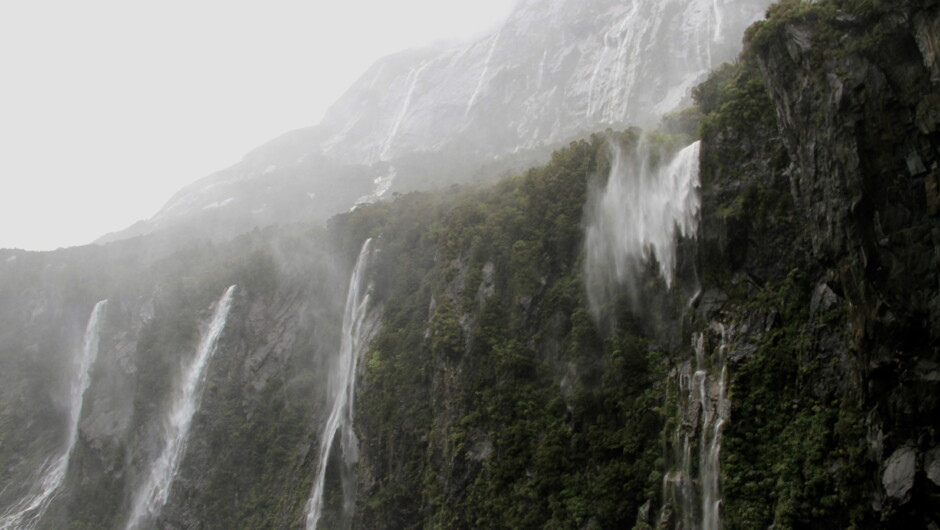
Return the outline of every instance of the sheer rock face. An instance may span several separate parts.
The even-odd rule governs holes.
[[[763,49],[759,57],[776,107],[783,137],[792,156],[791,191],[804,216],[814,258],[827,268],[839,289],[851,301],[856,322],[856,347],[871,350],[870,368],[892,372],[890,365],[900,357],[902,363],[937,354],[928,347],[940,341],[940,296],[937,292],[940,251],[935,195],[940,161],[940,121],[931,106],[937,105],[935,38],[923,29],[936,26],[940,17],[936,9],[924,9],[904,1],[882,20],[884,35],[876,48],[861,52],[845,49],[822,61],[812,58],[825,39],[850,38],[860,30],[859,24],[845,19],[838,28],[816,28],[837,35],[817,36],[811,44],[802,44],[800,26],[787,26],[787,46]],[[884,411],[896,421],[913,411]]]
[[[521,2],[502,25],[473,42],[405,51],[378,60],[330,109],[318,126],[292,131],[250,153],[238,164],[209,176],[180,191],[152,218],[98,240],[105,242],[153,232],[196,230],[211,237],[230,237],[259,226],[294,220],[322,221],[362,200],[375,201],[389,191],[435,187],[471,178],[482,164],[504,171],[518,171],[545,160],[551,148],[603,128],[654,124],[660,115],[688,102],[689,90],[713,67],[736,56],[744,28],[762,15],[770,0],[667,0],[656,2],[609,0],[528,0]]]
[[[915,478],[917,453],[913,447],[905,446],[895,451],[888,459],[886,463],[882,481],[888,498],[903,503],[910,501]]]
[[[936,205],[940,158],[940,106],[935,32],[940,16],[934,2],[897,2],[873,20],[826,3],[819,10],[832,8],[831,18],[781,17],[753,32],[750,51],[754,53],[775,109],[780,140],[791,166],[763,177],[758,161],[774,157],[749,156],[739,164],[759,170],[734,173],[734,164],[719,165],[719,171],[746,177],[725,181],[703,170],[703,253],[707,260],[736,267],[739,280],[754,289],[765,280],[793,271],[809,276],[808,320],[804,333],[812,343],[812,355],[799,361],[803,365],[824,360],[808,387],[821,402],[858,404],[866,432],[865,493],[874,512],[897,525],[927,525],[937,514],[937,488],[929,479],[939,441],[931,421],[940,411],[934,380],[940,355],[940,221]],[[728,217],[713,216],[715,203],[748,185],[785,194],[780,179],[787,179],[798,222],[797,238],[784,246],[787,255],[778,255],[772,228],[762,230]],[[703,148],[703,154],[731,145],[753,154],[753,140],[726,134]],[[835,481],[844,471],[837,461],[827,473]],[[778,262],[762,262],[761,256],[777,255]],[[865,40],[877,34],[877,46]]]
[[[98,354],[90,372],[90,383],[83,394],[79,430],[62,487],[37,528],[121,528],[127,521],[132,499],[159,451],[169,403],[180,382],[181,368],[191,361],[224,282],[241,284],[214,355],[207,366],[201,403],[194,416],[185,452],[167,503],[154,528],[192,528],[212,522],[220,527],[264,527],[274,517],[293,523],[306,501],[307,460],[314,431],[310,426],[323,416],[319,406],[327,385],[317,377],[332,346],[343,264],[336,254],[328,254],[328,244],[306,233],[283,247],[256,234],[205,252],[179,252],[168,258],[149,255],[133,240],[102,248],[92,246],[46,253],[3,251],[4,256],[17,255],[0,269],[0,315],[4,316],[0,346],[0,446],[0,511],[5,511],[29,492],[44,461],[61,450],[70,379],[88,312],[98,299],[109,299],[101,318]],[[251,500],[278,499],[284,503],[260,509]]]
[[[559,142],[610,125],[649,124],[687,100],[689,91],[708,69],[734,57],[740,47],[739,38],[747,24],[759,17],[768,4],[757,0],[714,3],[700,0],[673,0],[652,3],[603,0],[581,1],[533,0],[522,2],[498,30],[468,46],[400,54],[378,61],[327,114],[321,127],[328,132],[322,149],[327,155],[353,162],[388,160],[419,151],[453,150],[493,156]]]
[[[649,348],[623,343],[635,362],[655,349],[663,372],[690,359],[690,330],[707,326],[705,360],[723,357],[728,367],[730,420],[722,429],[722,513],[729,527],[848,527],[849,506],[859,510],[857,527],[923,528],[940,521],[940,444],[935,425],[940,413],[940,131],[935,10],[901,1],[889,9],[877,47],[838,47],[865,32],[862,21],[841,13],[828,25],[790,20],[750,58],[768,121],[739,119],[701,139],[702,217],[696,241],[685,241],[680,267],[702,292],[668,318],[649,324],[660,334]],[[338,342],[339,315],[349,269],[303,226],[250,234],[216,247],[156,255],[141,240],[51,253],[0,252],[0,405],[1,503],[10,504],[61,438],[62,395],[71,353],[93,302],[110,299],[68,482],[46,526],[120,527],[129,496],[158,439],[161,407],[222,286],[238,282],[240,290],[209,373],[186,456],[160,527],[299,527],[308,491],[328,386],[319,374]],[[403,180],[416,151],[486,156],[560,140],[584,127],[647,119],[676,93],[629,88],[630,68],[659,86],[684,80],[643,73],[646,63],[618,58],[631,32],[631,8],[650,17],[650,36],[696,16],[708,21],[706,4],[663,2],[661,13],[646,4],[590,2],[523,2],[499,32],[457,51],[421,50],[383,59],[340,101],[320,127],[291,133],[179,196],[158,218],[169,226],[231,211],[281,197],[284,216],[319,199],[307,195],[307,172],[329,167],[323,187],[344,170],[360,188],[340,191],[353,202],[394,166]],[[360,416],[360,519],[378,529],[431,520],[433,506],[464,506],[475,479],[505,454],[507,425],[487,421],[471,383],[492,368],[505,381],[542,376],[557,400],[505,403],[509,413],[556,414],[554,437],[581,435],[602,414],[574,406],[609,375],[593,371],[592,356],[605,347],[578,306],[578,280],[552,284],[577,262],[577,237],[537,249],[517,244],[518,217],[506,217],[507,249],[503,261],[459,247],[444,259],[432,247],[448,239],[383,234],[385,265],[376,269],[378,293],[403,271],[441,269],[440,283],[419,274],[406,288],[425,295],[391,331],[420,344],[413,356],[421,369],[390,380],[392,400],[372,403],[374,420],[386,421],[391,437]],[[376,376],[393,369],[391,341],[366,356],[357,400],[364,412],[383,388]],[[344,216],[332,227],[343,248],[379,224],[385,206]],[[552,477],[553,464],[571,457],[570,445],[537,434],[532,439],[560,448],[543,454],[542,471],[519,465],[519,479]],[[512,321],[523,329],[494,363],[480,329]],[[420,487],[369,497],[383,483],[398,488],[405,476],[439,488],[440,497],[420,497]],[[632,497],[642,523],[655,523],[657,498]],[[531,188],[540,205],[551,208],[566,194]],[[628,460],[613,437],[600,455],[618,464]],[[577,223],[578,202],[562,223],[552,214],[551,234]],[[435,209],[428,205],[413,224],[435,230]],[[641,490],[661,491],[661,479],[643,469]],[[398,504],[399,497],[410,501],[400,512],[368,512],[377,503]],[[453,219],[486,217],[486,207],[452,211]],[[654,405],[667,402],[667,390],[654,384],[647,389]],[[491,399],[514,395],[515,385],[497,385]],[[548,482],[546,492],[569,492],[570,482]],[[444,134],[432,135],[429,124],[452,119]],[[654,416],[649,431],[654,439],[666,431]],[[689,409],[685,420],[692,430],[702,409]],[[572,319],[584,333],[565,343]],[[566,190],[574,169],[552,181]],[[537,52],[508,45],[528,38]],[[581,177],[597,168],[574,162]],[[611,377],[611,387],[630,388],[631,384]],[[343,121],[344,107],[362,115]],[[644,105],[621,106],[624,98]]]

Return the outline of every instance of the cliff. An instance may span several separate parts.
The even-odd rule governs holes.
[[[726,527],[919,527],[937,524],[936,440],[938,343],[937,148],[936,4],[874,5],[861,2],[784,3],[748,31],[746,50],[737,63],[720,68],[694,92],[701,111],[701,222],[695,242],[680,242],[678,272],[670,296],[651,269],[640,292],[641,305],[623,299],[613,311],[615,324],[604,333],[590,322],[574,220],[579,218],[586,183],[609,170],[601,142],[576,144],[556,154],[550,166],[505,183],[493,195],[481,192],[456,203],[420,240],[437,244],[388,260],[384,268],[404,271],[385,306],[409,306],[408,321],[390,319],[364,360],[359,423],[363,444],[358,527],[390,528],[415,524],[451,527],[601,527],[700,524],[717,508]],[[720,451],[720,496],[706,490],[706,451]],[[704,397],[683,404],[689,381],[699,381]],[[381,232],[394,239],[407,230],[395,224]],[[683,465],[683,450],[704,455]]]
[[[441,43],[380,58],[330,108],[318,125],[289,132],[246,155],[242,161],[182,189],[151,218],[97,240],[101,243],[152,233],[170,233],[180,238],[197,234],[224,240],[258,227],[290,222],[321,222],[360,203],[376,201],[393,193],[442,188],[457,182],[499,178],[545,163],[553,149],[603,128],[653,124],[660,115],[688,102],[688,91],[714,67],[736,55],[744,28],[759,17],[770,0],[665,0],[651,4],[613,0],[528,0],[518,3],[503,24],[469,42]]]
[[[0,524],[41,485],[36,476],[67,442],[75,353],[87,349],[91,308],[108,298],[96,328],[97,356],[81,399],[76,440],[39,528],[124,528],[170,431],[166,413],[229,285],[238,285],[203,379],[169,493],[141,528],[302,528],[317,470],[325,466],[320,528],[929,528],[940,524],[940,402],[940,52],[937,2],[833,0],[777,3],[747,34],[739,60],[716,69],[692,91],[695,107],[666,118],[658,131],[600,132],[556,150],[547,164],[500,181],[404,195],[336,216],[324,230],[304,223],[254,231],[224,244],[163,246],[157,237],[47,253],[0,251]],[[354,338],[355,378],[353,428],[357,450],[323,436],[337,390],[331,380],[335,353]],[[356,276],[375,327],[353,338],[342,304],[360,247],[371,237],[369,259]],[[645,202],[609,205],[604,197],[623,179],[632,179]],[[648,212],[625,227],[600,215],[606,207]],[[607,242],[618,230],[590,231],[599,218],[631,232],[630,239]],[[638,186],[641,178],[671,179],[668,187]],[[619,250],[592,253],[606,243]]]

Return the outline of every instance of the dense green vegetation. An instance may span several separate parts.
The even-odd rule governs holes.
[[[455,196],[411,197],[376,212],[359,212],[346,221],[362,234],[379,235],[386,251],[377,285],[384,290],[385,325],[367,354],[359,419],[369,460],[360,522],[366,527],[428,526],[438,528],[489,527],[644,527],[656,517],[636,522],[637,509],[649,498],[655,508],[665,464],[659,451],[678,419],[666,373],[689,357],[680,337],[715,320],[739,331],[728,346],[732,411],[722,447],[723,523],[728,528],[845,528],[902,524],[895,507],[871,510],[882,471],[870,445],[873,401],[864,385],[871,330],[864,328],[866,299],[854,307],[843,286],[867,290],[866,273],[848,261],[836,273],[812,249],[813,232],[791,186],[800,137],[784,138],[778,98],[772,97],[764,61],[789,45],[800,47],[809,72],[850,76],[834,64],[864,57],[882,66],[904,101],[912,94],[930,92],[921,71],[893,68],[891,59],[917,53],[899,18],[880,20],[893,7],[883,2],[782,2],[748,33],[748,46],[736,63],[722,66],[694,91],[696,105],[664,119],[665,131],[689,134],[696,122],[702,145],[702,225],[698,252],[681,256],[692,260],[709,303],[698,308],[691,325],[667,309],[676,303],[668,300],[640,320],[625,306],[616,311],[611,334],[599,333],[586,313],[580,269],[580,213],[589,176],[607,170],[598,141],[576,143],[557,154],[549,165],[486,190],[462,191]],[[894,168],[898,158],[885,147],[870,150],[873,167]],[[810,119],[823,129],[832,125],[834,109],[826,108]],[[876,147],[874,133],[860,129],[860,140]],[[849,269],[861,287],[839,283]],[[879,138],[893,140],[898,133],[887,126]],[[792,79],[777,79],[777,90],[790,86]],[[930,114],[917,104],[917,120]],[[667,328],[674,338],[661,344]]]
[[[488,188],[466,190],[445,197],[409,196],[382,208],[388,213],[379,220],[372,211],[355,212],[341,222],[349,227],[370,223],[369,233],[379,235],[381,263],[374,267],[384,313],[383,326],[364,359],[365,373],[357,406],[357,425],[363,436],[363,452],[374,460],[362,462],[369,476],[359,519],[364,528],[393,528],[419,525],[435,528],[500,527],[524,528],[631,527],[641,504],[658,494],[663,419],[658,388],[663,381],[665,364],[661,352],[646,339],[639,323],[626,316],[610,336],[601,336],[587,309],[580,265],[581,214],[589,180],[608,171],[603,137],[593,137],[556,152],[548,165]],[[637,132],[630,131],[620,141],[636,142]]]
[[[721,310],[723,320],[746,324],[752,331],[739,348],[747,352],[732,363],[732,419],[725,432],[722,456],[723,522],[726,528],[837,528],[908,527],[920,524],[925,504],[877,507],[885,457],[872,439],[880,414],[895,414],[880,393],[893,385],[892,369],[905,363],[898,352],[874,375],[873,352],[910,344],[924,356],[929,339],[919,325],[878,322],[884,296],[899,297],[915,281],[880,273],[890,263],[917,264],[919,252],[909,243],[886,252],[864,241],[875,209],[889,210],[899,204],[918,212],[920,182],[905,183],[908,171],[897,154],[914,128],[906,124],[933,92],[903,13],[917,2],[824,1],[816,2],[783,1],[770,8],[767,21],[757,23],[748,31],[745,50],[738,62],[721,67],[693,92],[701,108],[703,213],[700,269],[705,289],[716,288],[728,297]],[[862,204],[844,232],[827,233],[812,218],[838,219],[839,211],[822,200],[848,202],[850,197],[814,195],[808,176],[836,189],[852,177],[851,195]],[[863,257],[846,251],[821,258],[828,237],[857,237]],[[896,443],[918,431],[925,448],[934,444],[932,431],[905,413]],[[860,169],[849,164],[856,151],[863,160]],[[837,86],[853,95],[830,95]],[[798,194],[815,198],[795,205]],[[911,225],[898,223],[894,229],[908,232]]]
[[[368,270],[379,328],[360,360],[355,423],[361,446],[355,528],[653,528],[662,505],[663,473],[676,470],[672,435],[681,425],[677,374],[692,361],[691,336],[704,330],[732,329],[722,352],[729,374],[730,421],[724,426],[721,453],[722,520],[727,529],[916,527],[936,512],[940,493],[917,468],[917,497],[906,506],[883,496],[884,460],[899,446],[916,444],[922,468],[936,440],[936,341],[928,295],[935,296],[936,271],[929,270],[939,231],[935,209],[925,227],[910,227],[925,212],[937,169],[912,170],[895,152],[933,153],[940,143],[932,117],[939,97],[923,69],[891,69],[917,50],[900,17],[884,17],[893,7],[881,0],[784,1],[748,32],[746,49],[737,62],[719,67],[692,92],[696,104],[666,117],[661,130],[647,135],[656,155],[673,152],[696,136],[701,139],[701,223],[697,241],[680,241],[677,279],[669,293],[651,266],[638,301],[614,297],[607,320],[596,322],[587,305],[583,273],[583,214],[592,185],[603,181],[609,170],[608,142],[619,142],[629,154],[640,142],[638,129],[589,137],[557,151],[546,165],[488,186],[455,186],[435,192],[406,194],[335,217],[325,232],[294,226],[252,232],[226,244],[181,245],[157,251],[142,241],[46,254],[24,254],[0,275],[0,318],[9,323],[0,342],[0,467],[22,482],[61,442],[63,389],[70,358],[94,301],[111,298],[102,333],[102,350],[66,489],[48,517],[49,524],[77,529],[121,526],[131,490],[156,452],[160,421],[182,363],[192,355],[214,303],[229,284],[240,285],[192,427],[193,438],[160,525],[167,527],[301,528],[327,402],[324,359],[338,346],[344,296],[358,248],[370,236],[378,249]],[[814,200],[800,202],[803,141],[812,154],[860,155],[856,165],[872,172],[841,236],[857,238],[843,255],[828,255],[812,247],[823,228],[811,224]],[[852,78],[863,58],[877,64],[894,100],[874,107],[875,92],[866,94],[850,127],[836,119],[842,102],[827,107],[811,88],[833,82],[863,94]],[[323,527],[343,527],[339,466],[330,466]],[[785,95],[814,110],[811,130],[794,130],[780,104]],[[768,71],[768,61],[793,55],[805,77]],[[117,395],[131,413],[95,409],[110,404],[95,392]],[[845,174],[834,155],[818,179]],[[828,148],[852,133],[855,145]],[[717,373],[713,346],[703,361]],[[24,493],[13,488],[0,494],[4,502]],[[843,204],[819,215],[835,218]]]
[[[836,310],[809,317],[810,286],[804,273],[794,270],[786,280],[767,284],[738,310],[774,319],[771,328],[756,341],[753,355],[735,367],[732,389],[733,422],[725,433],[722,476],[725,495],[724,522],[728,528],[750,528],[774,525],[781,528],[828,527],[846,528],[861,522],[867,508],[864,502],[865,480],[871,470],[865,460],[865,426],[858,399],[843,394],[845,382],[839,380],[849,369],[825,341],[834,331],[836,340],[846,340],[838,334],[845,315]]]
[[[723,522],[726,528],[752,528],[847,527],[864,513],[863,423],[857,402],[840,393],[839,377],[847,367],[820,343],[824,340],[843,341],[838,330],[845,314],[809,315],[813,285],[802,221],[789,193],[789,180],[784,173],[789,162],[778,135],[773,107],[754,55],[747,49],[738,63],[723,65],[693,92],[705,114],[700,128],[703,138],[702,175],[705,197],[702,271],[706,288],[719,288],[730,297],[723,308],[723,320],[766,329],[751,335],[748,355],[731,364],[732,419],[724,434],[722,453]],[[722,234],[710,241],[710,233]],[[836,329],[820,331],[826,325]]]

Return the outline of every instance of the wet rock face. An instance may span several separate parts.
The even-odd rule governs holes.
[[[241,162],[180,190],[153,218],[101,239],[101,243],[153,232],[197,230],[208,235],[230,237],[258,226],[300,220],[321,222],[354,206],[359,199],[376,200],[388,192],[426,189],[481,176],[468,169],[491,163],[500,173],[521,171],[546,160],[552,148],[592,132],[635,125],[653,126],[660,116],[688,102],[688,92],[712,68],[733,59],[740,49],[740,37],[747,25],[761,16],[772,0],[662,0],[655,2],[611,0],[528,0],[520,3],[501,26],[469,43],[443,44],[397,53],[378,60],[327,112],[320,124],[288,133],[247,154]],[[516,154],[526,160],[510,161]]]
[[[923,105],[937,96],[937,85],[932,73],[936,66],[936,40],[923,29],[937,25],[937,14],[900,5],[891,15],[883,17],[884,36],[876,49],[859,52],[843,49],[824,60],[817,59],[818,49],[841,39],[858,39],[863,28],[862,21],[835,23],[810,30],[795,22],[785,25],[783,46],[768,46],[759,56],[778,114],[778,121],[793,162],[791,181],[793,196],[807,219],[806,227],[815,257],[838,271],[845,290],[855,301],[877,306],[877,299],[894,307],[906,306],[930,316],[930,338],[938,338],[940,317],[928,293],[936,285],[937,251],[932,235],[937,226],[933,205],[938,171],[938,122]],[[874,289],[862,285],[862,278],[875,283]],[[878,314],[867,318],[882,319]]]
[[[882,481],[887,497],[901,505],[909,501],[914,484],[917,460],[917,452],[913,447],[905,446],[895,451],[886,461]]]
[[[322,147],[327,155],[357,161],[393,160],[408,152],[465,149],[492,156],[566,140],[582,132],[620,124],[646,124],[675,109],[706,70],[734,57],[739,48],[738,38],[747,24],[759,17],[769,3],[762,0],[735,0],[721,3],[699,0],[668,0],[652,3],[599,0],[530,0],[520,3],[502,26],[477,41],[457,48],[394,55],[378,62],[325,116],[323,126],[328,135]]]
[[[767,123],[744,112],[706,112],[702,152],[702,208],[698,262],[703,293],[692,302],[698,317],[748,325],[746,336],[753,346],[731,357],[732,412],[723,449],[726,526],[769,526],[848,527],[847,510],[827,512],[818,499],[795,490],[774,492],[758,503],[761,493],[748,487],[769,477],[778,484],[788,481],[784,473],[762,467],[761,459],[775,451],[775,439],[788,438],[790,446],[778,456],[777,469],[807,470],[836,494],[861,499],[855,516],[873,526],[926,527],[939,521],[937,478],[935,418],[940,417],[937,368],[940,364],[940,290],[938,172],[940,161],[940,85],[936,78],[936,39],[929,29],[938,21],[938,10],[903,1],[879,7],[876,16],[859,2],[791,3],[775,8],[773,18],[748,30],[747,51],[735,75],[746,76],[751,59],[769,101],[760,90],[726,102],[731,110],[749,99],[754,105],[744,110],[766,108],[774,115]],[[831,437],[825,465],[804,463],[813,449],[808,424]],[[762,434],[762,416],[780,424]],[[839,415],[835,430],[819,420]],[[780,413],[767,413],[766,403],[780,403]],[[732,80],[735,90],[749,86]]]
[[[781,21],[773,28],[775,39],[758,40],[757,56],[777,112],[778,123],[793,164],[790,169],[791,190],[822,281],[813,292],[810,313],[826,313],[828,307],[845,307],[851,336],[833,351],[841,350],[860,380],[845,389],[860,394],[869,414],[868,427],[879,474],[875,497],[894,507],[905,506],[901,518],[928,512],[923,496],[930,471],[926,457],[938,441],[926,418],[935,418],[939,412],[936,386],[928,383],[940,358],[940,304],[937,189],[940,159],[940,115],[934,110],[940,89],[938,74],[938,10],[909,2],[896,2],[874,21],[856,13],[840,12],[830,20],[810,24],[796,16]],[[864,42],[877,27],[878,45],[845,46],[846,42]],[[844,296],[847,305],[833,305]]]
[[[924,59],[925,66],[927,66],[931,74],[931,81],[935,83],[940,83],[940,19],[927,12],[919,12],[913,18],[916,40]]]

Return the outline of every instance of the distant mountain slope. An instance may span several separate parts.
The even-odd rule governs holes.
[[[499,28],[469,44],[404,51],[379,60],[331,107],[319,125],[289,133],[253,151],[237,164],[183,189],[154,217],[98,241],[103,242],[169,229],[227,238],[255,227],[293,220],[323,220],[360,202],[374,201],[392,190],[406,191],[467,180],[475,174],[515,171],[542,161],[553,148],[583,134],[608,127],[649,124],[687,100],[689,90],[711,68],[736,56],[744,28],[762,15],[770,0],[666,0],[659,2],[611,0],[522,0]]]

